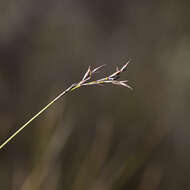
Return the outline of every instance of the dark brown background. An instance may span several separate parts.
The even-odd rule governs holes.
[[[0,139],[1,143],[54,97],[73,82],[78,81],[89,65],[97,66],[107,64],[103,73],[114,71],[116,65],[121,66],[129,57],[133,60],[123,78],[129,79],[134,91],[114,86],[107,86],[103,88],[83,88],[64,98],[54,105],[20,134],[0,152],[0,188],[6,190],[44,190],[64,189],[69,190],[150,190],[159,189],[185,190],[190,188],[190,127],[189,123],[190,101],[190,26],[189,22],[190,14],[190,1],[175,1],[165,0],[159,1],[115,0],[99,0],[95,1],[83,0],[26,0],[1,0],[0,5]]]

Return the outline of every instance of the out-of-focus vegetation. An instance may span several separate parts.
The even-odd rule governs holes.
[[[92,87],[81,89],[59,101],[13,140],[10,144],[0,151],[0,188],[7,190],[41,190],[45,189],[52,190],[56,189],[79,190],[122,190],[126,189],[143,190],[164,189],[184,190],[190,188],[189,180],[190,172],[190,131],[189,124],[190,102],[190,84],[190,48],[189,1],[143,1],[107,0],[89,1],[85,0],[71,1],[30,0],[26,1],[2,0],[0,4],[0,142],[2,142],[53,98],[73,82],[80,80],[84,70],[90,65],[98,66],[107,63],[107,73],[112,72],[115,65],[121,66],[129,58],[133,59],[134,64],[129,65],[126,75],[134,89],[132,92],[123,88],[113,86],[96,88]]]

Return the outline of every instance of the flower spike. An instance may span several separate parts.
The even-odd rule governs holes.
[[[102,65],[92,70],[92,74],[93,74],[99,70],[101,68],[105,66],[105,65],[106,64]]]
[[[82,81],[91,76],[91,66],[89,66],[87,70],[82,79]]]

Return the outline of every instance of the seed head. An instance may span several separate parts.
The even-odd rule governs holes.
[[[108,83],[112,83],[112,84],[126,87],[132,90],[132,86],[131,88],[127,83],[128,82],[127,80],[121,81],[117,80],[121,77],[121,73],[126,71],[127,69],[127,67],[131,60],[128,60],[125,65],[121,67],[121,69],[120,70],[117,66],[116,68],[116,72],[115,72],[110,75],[103,78],[97,80],[91,81],[90,80],[98,70],[104,66],[106,65],[104,65],[100,66],[93,69],[91,69],[91,66],[89,66],[81,81],[77,83],[74,86],[74,88],[81,86],[97,85],[101,85]]]

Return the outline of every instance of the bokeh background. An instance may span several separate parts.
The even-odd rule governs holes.
[[[188,0],[175,1],[165,0],[156,1],[118,0],[98,0],[94,1],[82,0],[1,0],[0,5],[0,139],[1,143],[51,100],[72,83],[80,80],[89,65],[98,66],[103,64],[107,65],[97,77],[115,71],[115,66],[122,66],[130,57],[133,61],[128,67],[127,72],[123,74],[123,79],[129,79],[129,83],[134,89],[133,91],[120,87],[109,85],[105,87],[92,87],[80,89],[58,101],[3,149],[0,152],[0,188],[4,190],[62,190],[123,190],[127,189],[136,190],[183,190],[190,189],[190,124],[189,120],[190,104],[190,26],[189,22],[190,14],[190,4]]]

